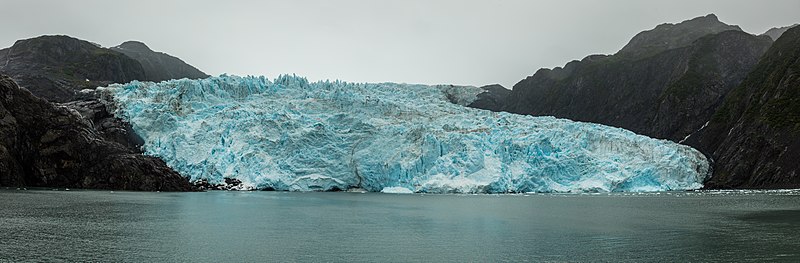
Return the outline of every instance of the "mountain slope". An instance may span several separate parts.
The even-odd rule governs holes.
[[[716,162],[714,175],[708,182],[707,187],[716,188],[744,187],[751,188],[800,188],[800,161],[800,93],[800,26],[786,31],[773,45],[746,79],[726,98],[724,103],[714,115],[707,127],[691,137],[685,142],[713,157]]]
[[[668,50],[688,46],[698,39],[709,34],[713,34],[731,30],[738,31],[742,31],[740,27],[733,25],[728,25],[719,21],[715,14],[710,14],[705,16],[695,18],[676,24],[665,23],[657,26],[651,30],[641,32],[634,36],[629,43],[620,50],[616,55],[627,57],[640,58],[656,54]]]
[[[476,99],[467,106],[469,107],[483,109],[494,111],[501,111],[503,108],[508,96],[512,92],[499,84],[494,84],[481,87],[483,90],[483,92],[478,94]]]
[[[92,88],[113,83],[123,83],[135,80],[145,80],[145,72],[139,62],[120,53],[103,48],[96,44],[66,36],[43,36],[34,38],[17,41],[13,46],[6,49],[0,50],[0,73],[9,75],[18,82],[20,86],[27,88],[35,95],[51,101],[62,102],[73,100],[77,95],[76,91],[86,88]]]
[[[768,30],[764,33],[761,35],[765,35],[770,37],[774,40],[776,40],[785,32],[789,29],[798,26],[798,24],[796,24],[789,26],[772,28]]]
[[[515,113],[535,115],[550,115],[562,118],[599,123],[624,128],[652,137],[679,141],[703,126],[715,111],[727,93],[741,82],[772,42],[769,38],[753,36],[718,21],[715,16],[709,15],[674,25],[661,25],[652,30],[640,33],[615,56],[593,55],[582,60],[568,63],[563,68],[543,69],[516,84],[508,98],[504,110]],[[669,42],[663,39],[676,39]]]
[[[28,91],[19,87],[8,76],[0,76],[0,186],[24,187],[55,187],[163,191],[187,191],[192,189],[187,180],[165,165],[163,161],[134,152],[122,145],[104,140],[92,128],[78,113],[66,107],[55,105],[33,95]]]
[[[101,47],[97,44],[67,36],[41,36],[39,37],[17,41],[12,47],[0,50],[0,73],[11,76],[19,85],[28,89],[35,95],[53,102],[66,102],[78,99],[82,96],[78,91],[84,89],[89,89],[114,83],[126,83],[134,80],[147,81],[160,81],[168,79],[193,78],[204,78],[209,76],[177,58],[164,53],[151,51],[144,43],[130,41],[110,49]]]
[[[160,81],[185,78],[195,79],[208,77],[208,75],[178,58],[161,52],[156,52],[152,50],[142,42],[134,41],[127,41],[118,46],[110,48],[110,49],[124,54],[140,62],[144,69],[147,80],[154,81]]]

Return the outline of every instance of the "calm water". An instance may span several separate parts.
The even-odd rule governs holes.
[[[480,262],[519,261],[637,261],[685,262],[692,261],[777,261],[800,262],[800,192],[739,192],[578,195],[400,195],[369,193],[208,192],[202,193],[151,193],[98,191],[0,190],[0,261],[100,261],[169,262],[376,261],[475,261]]]

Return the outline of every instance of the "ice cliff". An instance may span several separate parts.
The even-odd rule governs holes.
[[[481,90],[473,87],[412,85],[391,83],[369,84],[324,81],[310,83],[305,78],[284,75],[272,80],[262,77],[223,76],[198,80],[175,80],[158,83],[136,81],[98,89],[116,114],[132,123],[134,129],[145,141],[145,154],[162,158],[170,166],[193,181],[203,179],[216,183],[224,182],[223,178],[235,178],[251,188],[300,191],[341,190],[358,187],[371,191],[405,192],[401,188],[416,192],[459,193],[612,191],[652,191],[698,189],[709,172],[709,164],[703,154],[687,146],[638,135],[623,129],[550,117],[534,117],[465,108]]]

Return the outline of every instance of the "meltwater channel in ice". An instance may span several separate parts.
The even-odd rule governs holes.
[[[302,191],[344,190],[358,187],[370,191],[460,193],[613,191],[653,191],[699,189],[709,170],[709,164],[704,155],[690,147],[663,140],[648,138],[623,129],[550,117],[536,117],[486,111],[465,107],[481,92],[480,88],[445,85],[434,86],[385,83],[310,82],[300,76],[284,75],[273,80],[263,77],[221,76],[198,80],[175,80],[158,83],[136,81],[98,89],[114,112],[131,123],[134,129],[145,141],[144,148],[146,154],[162,158],[171,167],[193,181],[204,179],[214,183],[224,183],[224,178],[237,178],[248,188]]]

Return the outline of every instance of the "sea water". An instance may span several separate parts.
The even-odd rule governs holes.
[[[0,190],[0,262],[34,261],[173,262],[276,262],[299,261],[322,262],[504,262],[576,261],[589,262],[659,261],[664,262],[731,261],[800,261],[800,191],[737,191],[583,194],[453,195],[317,192],[225,192],[169,193],[104,191],[18,190]]]

